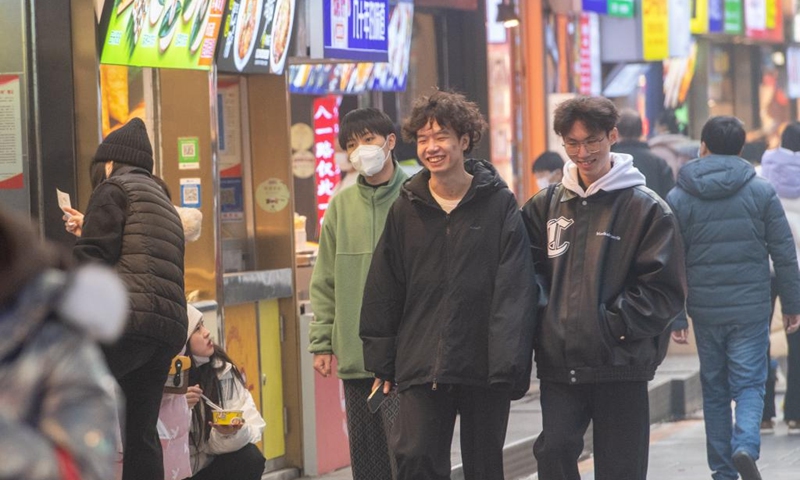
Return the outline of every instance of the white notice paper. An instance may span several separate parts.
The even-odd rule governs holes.
[[[58,189],[56,189],[57,192],[58,204],[61,209],[64,210],[64,208],[71,208],[71,204],[70,195]]]

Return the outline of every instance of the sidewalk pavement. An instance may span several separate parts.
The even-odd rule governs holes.
[[[648,480],[672,480],[680,478],[693,479],[711,478],[711,472],[707,466],[704,424],[701,412],[696,416],[687,420],[661,424],[653,427],[651,434]],[[781,421],[777,421],[774,434],[762,435],[761,456],[757,463],[763,478],[769,480],[797,480],[800,476],[800,434],[789,435],[786,425]],[[595,480],[590,459],[581,464],[582,480]]]
[[[699,379],[699,362],[696,355],[671,355],[666,358],[649,387],[650,395],[651,423],[655,423],[683,418],[688,414],[700,408],[702,404]],[[536,463],[532,453],[532,447],[537,435],[541,430],[541,414],[538,383],[534,373],[534,380],[528,393],[522,399],[512,402],[504,451],[504,467],[506,479],[512,480],[530,477],[536,470]],[[461,466],[460,429],[457,421],[451,450],[452,480],[463,480],[463,472]],[[349,480],[353,478],[349,467],[332,473],[316,477],[301,477],[306,480]],[[592,448],[591,432],[587,432],[584,456],[589,457]]]

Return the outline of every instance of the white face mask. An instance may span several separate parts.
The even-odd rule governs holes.
[[[350,155],[350,161],[355,169],[364,176],[369,177],[378,173],[382,170],[385,160],[389,157],[389,153],[384,154],[383,147],[388,143],[388,137],[382,146],[372,145],[362,145],[355,149]]]
[[[546,178],[537,178],[538,189],[542,190],[548,188],[550,184],[550,179],[545,177]]]

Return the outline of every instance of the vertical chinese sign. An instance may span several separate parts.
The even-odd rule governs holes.
[[[316,168],[315,174],[318,221],[318,229],[321,229],[324,215],[333,193],[334,187],[340,182],[340,170],[336,164],[334,156],[335,152],[334,144],[337,140],[339,117],[337,96],[327,96],[315,100],[313,107],[313,116]]]
[[[0,75],[0,189],[24,189],[23,168],[21,104],[20,79],[19,75]]]
[[[578,70],[578,90],[581,95],[600,95],[601,91],[601,69],[599,33],[599,20],[597,14],[589,12],[580,13],[579,22]]]

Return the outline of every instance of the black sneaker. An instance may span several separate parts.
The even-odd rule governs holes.
[[[732,460],[736,469],[741,476],[742,480],[763,480],[756,465],[754,458],[744,451],[738,451],[733,455]]]

